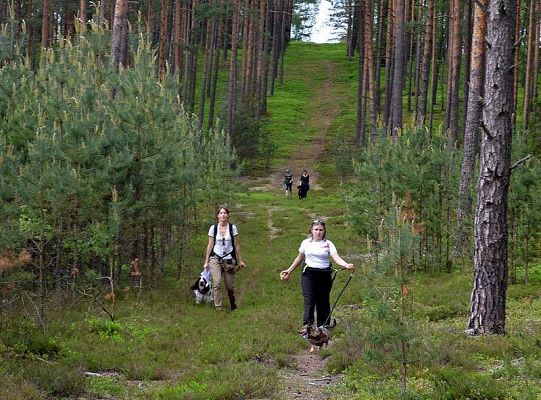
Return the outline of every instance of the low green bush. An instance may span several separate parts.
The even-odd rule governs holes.
[[[19,360],[10,364],[11,373],[16,373],[26,382],[25,385],[36,388],[41,392],[47,394],[48,396],[61,397],[76,396],[84,393],[86,387],[84,374],[81,369],[52,362]]]
[[[18,375],[15,375],[0,373],[0,400],[44,400],[46,397],[44,393],[38,389],[36,385],[29,381]]]
[[[465,371],[447,366],[448,367],[433,370],[436,387],[438,394],[438,399],[445,400],[505,400],[507,398],[507,390],[504,384],[496,380],[489,374],[482,373],[471,371],[465,372]]]

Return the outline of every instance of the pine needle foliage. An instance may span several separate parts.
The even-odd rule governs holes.
[[[355,178],[349,206],[358,232],[364,237],[374,240],[378,236],[377,228],[388,213],[393,195],[402,198],[411,197],[407,208],[403,209],[409,221],[414,222],[415,228],[423,235],[417,250],[415,269],[447,269],[449,262],[449,250],[452,246],[453,237],[452,232],[456,197],[454,193],[458,180],[458,162],[447,140],[441,136],[431,137],[427,131],[423,129],[405,131],[396,141],[388,137],[381,138],[378,142],[359,153],[353,161]]]
[[[42,51],[39,67],[34,71],[23,62],[13,62],[0,69],[0,217],[4,221],[0,243],[0,252],[28,247],[34,255],[32,266],[44,268],[44,288],[56,284],[74,283],[88,269],[109,276],[112,261],[116,271],[133,257],[140,257],[151,272],[171,259],[181,259],[178,241],[188,240],[198,221],[198,213],[232,198],[236,158],[227,134],[220,129],[200,130],[195,116],[186,112],[178,97],[178,87],[172,78],[157,79],[153,50],[143,35],[133,45],[130,69],[113,70],[110,64],[105,31],[93,23],[93,29],[73,42],[64,41],[56,48]]]

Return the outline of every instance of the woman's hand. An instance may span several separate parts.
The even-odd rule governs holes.
[[[352,270],[353,272],[354,268],[354,264],[350,263],[345,263],[347,264],[343,267],[349,270]]]
[[[205,270],[209,268],[209,264],[207,263],[206,262],[203,266],[204,271]]]
[[[290,271],[289,270],[285,270],[280,273],[280,279],[283,280],[287,281],[288,280],[290,275]]]
[[[245,264],[244,261],[240,261],[239,264],[239,269],[241,269],[245,268]]]

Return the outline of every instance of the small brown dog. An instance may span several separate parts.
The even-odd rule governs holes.
[[[313,327],[308,327],[307,338],[311,345],[310,351],[312,354],[317,346],[319,351],[322,347],[326,347],[328,345],[330,334],[327,328],[322,326],[317,328]]]

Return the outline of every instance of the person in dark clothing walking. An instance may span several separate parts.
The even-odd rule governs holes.
[[[292,193],[293,177],[293,175],[289,169],[285,171],[283,182],[283,186],[285,190],[286,197],[290,197]]]
[[[301,286],[304,300],[303,328],[301,335],[305,334],[313,326],[314,322],[317,322],[317,327],[325,326],[330,313],[330,294],[332,283],[332,269],[330,265],[330,257],[338,265],[349,270],[354,270],[354,265],[343,260],[339,255],[334,244],[329,240],[326,239],[326,231],[325,222],[319,219],[313,221],[310,228],[310,237],[306,239],[301,243],[298,254],[289,268],[280,273],[280,279],[287,281],[294,270],[304,261],[306,265],[303,269],[301,277]],[[314,316],[317,315],[317,321]]]
[[[301,199],[306,198],[308,190],[309,190],[309,176],[307,172],[307,170],[304,170],[302,175],[301,175],[299,184],[298,189],[298,193],[299,199]]]

